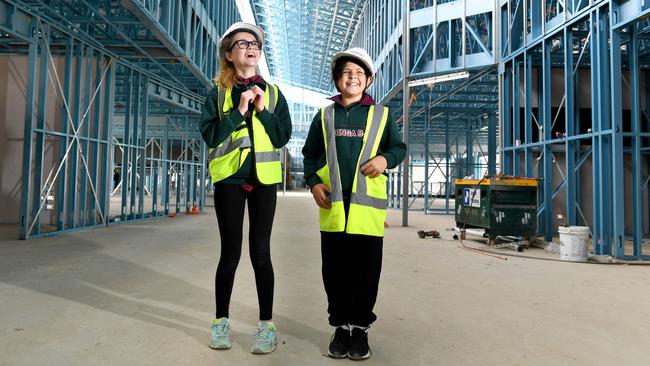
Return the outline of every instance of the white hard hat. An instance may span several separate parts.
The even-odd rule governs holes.
[[[231,34],[242,31],[252,33],[258,41],[264,44],[264,34],[263,30],[259,27],[253,24],[244,22],[236,22],[229,27],[224,33],[221,38],[220,43],[220,48],[224,38]]]
[[[333,71],[336,64],[337,60],[344,57],[348,58],[352,58],[361,62],[367,69],[372,74],[369,76],[374,76],[374,67],[372,59],[369,55],[364,49],[360,48],[350,48],[350,49],[336,53],[333,57],[331,67]]]

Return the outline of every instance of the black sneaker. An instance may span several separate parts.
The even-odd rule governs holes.
[[[328,350],[328,356],[334,358],[339,359],[348,357],[348,351],[350,344],[350,330],[343,327],[337,327],[331,339]]]
[[[371,352],[368,343],[368,338],[367,329],[357,328],[356,327],[352,329],[349,349],[348,352],[348,357],[352,360],[364,360],[370,358]]]

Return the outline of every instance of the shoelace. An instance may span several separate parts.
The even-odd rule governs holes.
[[[227,336],[227,324],[223,323],[224,324],[218,324],[213,327],[214,336],[217,337],[223,337]]]
[[[272,335],[272,331],[267,327],[258,328],[258,329],[256,333],[256,341],[269,342],[271,341]]]

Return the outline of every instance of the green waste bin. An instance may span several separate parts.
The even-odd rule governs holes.
[[[461,229],[476,228],[485,230],[485,236],[490,238],[490,244],[494,244],[497,236],[517,236],[528,240],[535,235],[537,228],[537,191],[538,179],[499,179],[493,178],[484,180],[456,179],[455,184],[455,219],[457,227]]]

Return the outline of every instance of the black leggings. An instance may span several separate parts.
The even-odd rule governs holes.
[[[248,201],[248,209],[250,229],[249,242],[249,252],[254,271],[260,311],[260,321],[272,319],[274,276],[270,253],[270,240],[277,198],[277,185],[265,186],[258,186],[249,193],[237,184],[218,184],[214,185],[214,194],[215,208],[221,240],[221,254],[215,278],[216,318],[229,317],[229,307],[235,274],[241,256],[242,244],[244,211],[246,201]]]

